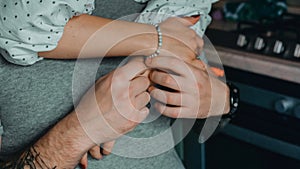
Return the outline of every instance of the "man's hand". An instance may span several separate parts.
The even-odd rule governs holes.
[[[154,105],[158,111],[167,116],[174,118],[205,118],[211,116],[221,115],[229,111],[229,93],[228,88],[225,84],[214,77],[209,75],[202,65],[197,66],[196,61],[192,64],[187,63],[180,59],[175,57],[169,57],[165,56],[161,57],[158,56],[151,59],[147,57],[146,65],[153,70],[150,75],[150,79],[152,83],[156,84],[150,87],[151,97],[155,98],[157,101]],[[172,90],[164,90],[157,86],[157,84],[164,87]]]
[[[89,152],[85,154],[80,161],[81,168],[86,169],[88,166],[88,153],[95,159],[99,160],[103,158],[103,155],[109,155],[111,152],[115,143],[115,140],[109,142],[103,143],[102,148],[103,151],[101,153],[101,149],[100,146],[95,146],[88,151]]]
[[[82,99],[76,108],[76,112],[79,119],[88,136],[98,145],[110,141],[119,137],[131,130],[138,124],[145,119],[149,112],[148,108],[146,106],[150,99],[150,94],[146,91],[150,84],[149,78],[141,75],[148,69],[143,62],[143,58],[129,60],[127,64],[110,73],[96,82],[95,87],[90,89]]]
[[[90,127],[85,127],[86,124],[82,123],[85,130],[94,142],[98,144],[103,143],[103,154],[101,154],[99,146],[95,146],[88,151],[96,159],[101,159],[103,155],[108,155],[112,150],[115,141],[109,141],[122,135],[131,130],[147,116],[149,110],[145,107],[150,100],[150,96],[146,91],[150,84],[150,81],[145,73],[147,70],[143,58],[135,58],[130,60],[127,64],[97,81],[95,90],[97,103],[100,111],[96,109],[89,110],[89,109],[95,100],[91,100],[93,92],[88,92],[77,108],[77,113],[79,118],[86,118],[80,121],[85,122],[88,117],[95,117],[99,118],[96,126]],[[80,162],[83,168],[87,168],[87,152],[82,158]],[[99,131],[98,131],[94,128],[99,128]]]
[[[119,68],[96,82],[95,86],[88,91],[80,102],[76,110],[72,112],[58,123],[47,133],[41,138],[31,147],[15,159],[4,163],[0,163],[0,168],[62,168],[74,168],[79,162],[86,152],[97,144],[106,143],[117,138],[130,131],[137,125],[147,117],[149,111],[146,106],[150,99],[150,95],[146,92],[150,83],[148,78],[142,75],[147,69],[142,58],[130,60],[126,65]]]

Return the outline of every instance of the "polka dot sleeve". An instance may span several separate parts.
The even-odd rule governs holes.
[[[90,14],[94,8],[94,0],[0,0],[0,52],[3,57],[10,62],[20,65],[31,65],[42,59],[42,58],[37,55],[38,52],[49,51],[55,49],[63,33],[64,25],[74,16],[86,13]]]
[[[205,31],[207,27],[210,23],[212,18],[208,15],[211,9],[212,3],[213,3],[219,0],[135,0],[136,2],[145,3],[143,2],[148,2],[146,7],[139,17],[136,20],[136,22],[145,23],[157,24],[163,21],[171,16],[186,16],[199,15],[201,16],[199,22],[197,22],[194,26],[190,27],[195,30],[200,36],[203,36]]]
[[[191,28],[195,30],[199,36],[203,36],[207,27],[211,23],[211,18],[209,14],[212,4],[219,0],[134,0],[137,2],[143,3],[148,2],[146,7],[141,14],[135,21],[140,23],[157,24],[162,22],[168,18],[172,16],[187,16],[200,15],[200,20],[195,24]],[[208,62],[203,51],[197,58],[205,62]]]

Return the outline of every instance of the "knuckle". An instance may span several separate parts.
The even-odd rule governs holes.
[[[169,95],[166,95],[166,99],[168,104],[174,104],[174,101],[177,100],[173,97]]]

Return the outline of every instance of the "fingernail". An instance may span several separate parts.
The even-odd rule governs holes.
[[[148,108],[143,108],[145,109],[142,109],[140,113],[143,114],[148,114],[149,110]]]
[[[87,165],[81,164],[79,165],[81,165],[81,169],[86,169],[87,167]]]

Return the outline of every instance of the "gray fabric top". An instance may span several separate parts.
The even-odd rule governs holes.
[[[8,62],[0,55],[0,84],[1,88],[0,93],[0,117],[4,131],[2,138],[2,148],[0,154],[0,159],[8,155],[11,155],[33,143],[60,119],[73,110],[72,89],[72,78],[75,62],[71,60],[54,60],[46,59],[31,66],[26,67],[14,65]],[[89,168],[166,168],[183,168],[181,163],[173,148],[170,150],[158,156],[140,159],[127,158],[112,154],[99,161],[89,159]],[[115,18],[142,10],[143,6],[132,1],[116,0],[96,1],[96,9],[95,14],[110,18]],[[152,122],[139,125],[134,131],[128,134],[134,137],[149,137],[157,135],[166,130],[169,126],[169,118],[161,117]],[[120,62],[122,58],[111,58],[103,60],[98,71],[97,78],[113,70]],[[76,91],[79,96],[92,84],[85,84],[81,91]],[[96,60],[85,60],[86,63],[92,63]],[[161,143],[161,146],[169,146],[165,143]],[[131,149],[127,149],[129,155],[130,153]]]

